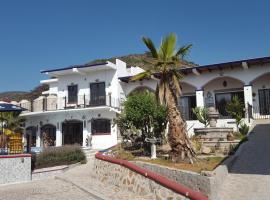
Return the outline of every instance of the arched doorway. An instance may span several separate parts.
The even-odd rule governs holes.
[[[149,92],[155,93],[155,91],[149,87],[145,86],[139,86],[137,87],[131,91],[128,95],[129,96],[137,93],[140,92],[148,91]]]
[[[56,126],[55,126],[51,124],[46,124],[41,127],[41,134],[42,142],[42,146],[46,148],[47,147],[51,146],[55,146],[56,142]]]
[[[37,128],[34,126],[30,126],[32,127],[27,127],[26,130],[26,134],[25,136],[27,145],[26,143],[26,149],[28,153],[31,152],[31,148],[34,147],[36,147],[36,136]]]
[[[76,144],[83,145],[83,122],[78,120],[69,120],[62,123],[63,141],[63,145]]]

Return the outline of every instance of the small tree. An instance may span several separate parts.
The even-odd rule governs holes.
[[[192,109],[193,112],[196,116],[200,123],[201,122],[206,127],[208,126],[210,122],[209,119],[208,112],[208,108],[201,107],[197,107]]]
[[[119,115],[115,121],[115,123],[119,126],[121,133],[124,138],[129,139],[134,142],[136,138],[139,138],[142,143],[145,144],[144,140],[148,137],[154,137],[158,138],[162,137],[166,127],[167,123],[167,112],[166,107],[158,104],[155,98],[155,95],[146,91],[141,92],[137,92],[132,95],[128,97],[124,104],[124,108],[123,112]]]
[[[231,116],[233,118],[236,120],[237,131],[239,131],[239,124],[240,124],[243,117],[244,107],[244,103],[240,100],[238,96],[233,96],[232,101],[227,104],[226,106],[226,110]]]

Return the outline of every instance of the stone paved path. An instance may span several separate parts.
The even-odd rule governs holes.
[[[58,177],[59,178],[70,183],[73,183],[85,190],[105,200],[142,200],[153,199],[151,198],[150,198],[138,196],[131,192],[129,192],[125,190],[121,190],[119,186],[110,185],[102,183],[96,179],[95,175],[91,169],[93,169],[93,161],[89,160],[87,164],[76,167],[70,170]]]
[[[224,185],[218,196],[217,200],[270,200],[270,120],[264,120],[260,121],[255,121],[256,124],[252,132],[249,137],[249,141],[245,144],[240,152],[238,157],[235,161],[231,168],[228,176],[225,181]]]

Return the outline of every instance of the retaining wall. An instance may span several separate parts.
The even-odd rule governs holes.
[[[160,200],[164,199],[177,200],[185,200],[189,199],[196,200],[207,200],[208,198],[204,195],[178,183],[165,177],[146,169],[144,169],[130,162],[124,160],[120,160],[103,155],[99,152],[96,156],[94,167],[97,178],[102,182],[106,182],[120,187],[134,193],[147,198]]]
[[[0,184],[4,184],[29,181],[31,180],[31,155],[29,154],[19,154],[17,155],[1,155],[0,158]]]

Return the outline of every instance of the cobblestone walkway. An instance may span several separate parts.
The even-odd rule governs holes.
[[[68,182],[69,183],[73,183],[85,190],[105,200],[130,200],[128,199],[137,200],[145,200],[150,199],[152,200],[152,198],[137,196],[133,193],[125,190],[120,189],[118,186],[110,185],[102,183],[96,179],[95,175],[91,169],[92,169],[94,164],[90,160],[86,165],[82,165],[74,168],[68,171],[64,174],[58,177],[60,179]]]
[[[252,132],[249,137],[249,141],[244,145],[238,157],[235,161],[231,168],[228,176],[226,179],[223,187],[219,194],[218,200],[270,200],[270,120],[265,120],[263,121],[256,121],[256,124]]]

